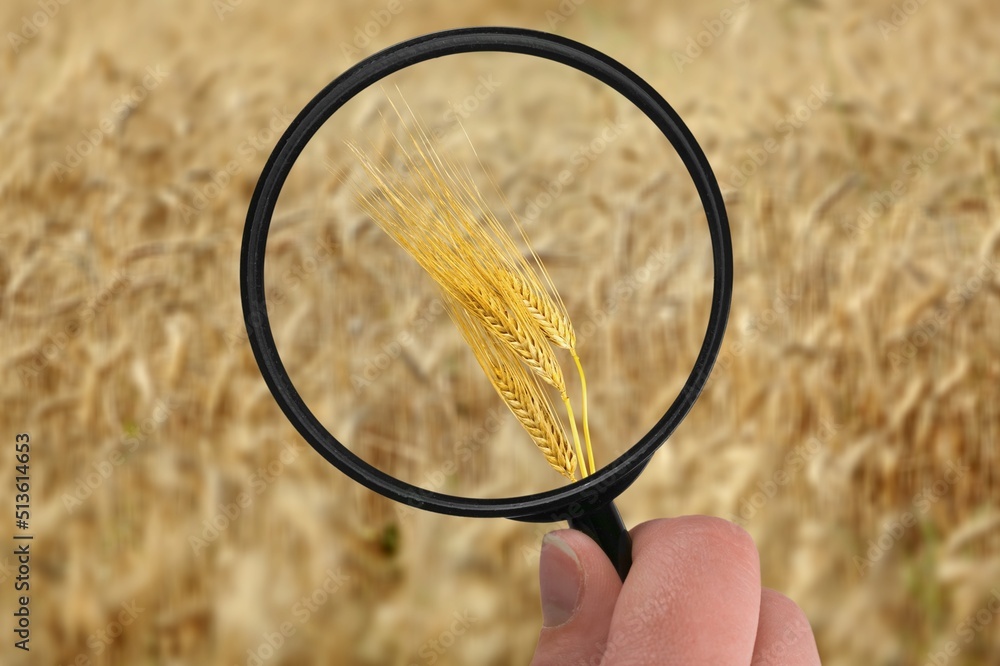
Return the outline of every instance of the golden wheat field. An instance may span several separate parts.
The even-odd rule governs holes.
[[[809,615],[825,665],[1000,664],[1000,114],[1000,13],[990,0],[618,2],[599,0],[385,0],[340,2],[17,0],[0,6],[0,321],[2,325],[0,594],[3,664],[397,665],[529,663],[541,622],[537,576],[540,537],[553,526],[447,516],[402,508],[349,480],[308,446],[274,403],[249,347],[241,309],[239,257],[247,206],[269,153],[297,112],[340,72],[383,47],[432,30],[475,25],[509,25],[552,31],[598,48],[638,72],[674,106],[703,148],[724,190],[735,254],[734,300],[722,353],[700,401],[617,503],[628,526],[658,517],[702,513],[734,519],[755,536],[765,584],[794,598]],[[578,330],[590,390],[591,430],[599,465],[611,461],[648,431],[679,392],[703,339],[712,275],[704,213],[684,166],[652,124],[616,93],[564,67],[517,55],[483,53],[420,64],[357,96],[322,128],[297,162],[277,204],[267,247],[268,310],[278,347],[297,389],[321,422],[369,463],[417,486],[476,497],[503,497],[564,484],[503,407],[449,318],[433,282],[372,221],[355,196],[370,185],[346,142],[394,160],[392,99],[405,99],[448,156],[475,175],[492,207],[518,214]],[[30,583],[30,653],[16,648],[19,615],[24,578]],[[30,535],[30,573],[20,570],[15,535]],[[29,456],[18,460],[19,434],[29,435]],[[29,525],[15,524],[27,498]]]

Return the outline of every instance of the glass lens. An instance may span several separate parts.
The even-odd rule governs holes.
[[[676,399],[692,368],[705,334],[712,294],[711,242],[700,200],[683,163],[657,128],[615,90],[566,66],[518,54],[483,53],[448,56],[411,66],[357,95],[320,129],[295,164],[278,200],[269,235],[265,273],[269,318],[279,354],[299,394],[324,426],[351,450],[376,468],[422,488],[476,498],[512,497],[547,490],[571,482],[557,467],[579,479],[589,469],[588,433],[596,469],[611,462],[646,434]],[[484,301],[538,298],[501,322],[484,314]],[[502,255],[522,278],[506,293],[489,257]],[[416,249],[417,258],[378,223],[379,214],[396,222],[395,234]],[[560,324],[570,321],[576,344],[559,345]],[[587,388],[586,423],[581,378],[572,351],[578,353]],[[560,376],[573,413],[572,422],[560,391]],[[468,342],[480,340],[478,356]]]

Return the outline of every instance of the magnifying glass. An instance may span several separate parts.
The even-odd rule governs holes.
[[[733,265],[730,232],[720,188],[701,148],[673,108],[646,82],[622,64],[592,48],[560,36],[517,28],[486,27],[442,31],[407,40],[367,57],[335,79],[306,105],[284,132],[267,161],[250,202],[241,250],[241,296],[249,342],[266,384],[290,422],[316,451],[351,479],[392,500],[417,508],[455,516],[504,518],[539,523],[564,521],[593,537],[625,579],[631,563],[631,540],[613,501],[636,480],[652,456],[681,423],[704,388],[721,346],[731,302]],[[688,261],[688,279],[654,280],[648,262],[621,269],[618,279],[602,286],[604,319],[625,313],[642,327],[623,344],[633,350],[631,361],[598,363],[599,385],[627,387],[631,377],[644,378],[644,396],[624,393],[623,411],[641,402],[652,422],[627,424],[622,430],[640,427],[645,431],[630,445],[608,427],[594,431],[612,452],[616,445],[621,453],[585,477],[563,486],[547,477],[538,492],[497,496],[453,483],[462,493],[442,493],[442,483],[423,483],[407,457],[415,448],[455,454],[456,446],[441,446],[418,427],[407,435],[382,436],[382,445],[371,445],[373,428],[358,428],[359,419],[394,432],[398,420],[419,420],[419,409],[402,412],[392,406],[403,401],[424,401],[425,411],[438,409],[460,422],[465,400],[484,404],[483,378],[472,379],[469,360],[446,341],[457,339],[437,300],[392,299],[408,288],[427,296],[404,256],[378,238],[378,229],[360,213],[345,214],[343,206],[322,209],[332,227],[353,220],[324,257],[332,257],[314,277],[328,301],[296,308],[296,317],[315,315],[311,324],[290,326],[293,331],[275,336],[275,307],[265,277],[293,274],[277,268],[267,241],[296,231],[293,216],[274,223],[279,199],[304,195],[302,185],[288,194],[291,171],[313,143],[345,164],[349,153],[342,143],[317,139],[326,124],[378,85],[409,70],[476,54],[508,54],[533,61],[524,72],[564,70],[533,89],[556,97],[514,115],[484,110],[498,85],[480,74],[439,118],[446,131],[457,123],[463,130],[518,125],[524,135],[544,135],[568,124],[564,119],[546,128],[547,109],[571,110],[558,98],[566,81],[581,81],[588,95],[616,94],[668,143],[691,183],[698,211],[680,216],[669,208],[648,212],[643,217],[664,226],[643,231],[645,243],[660,236],[677,278]],[[540,235],[559,233],[556,223],[571,224],[582,217],[579,203],[597,202],[587,178],[614,179],[614,164],[596,166],[616,136],[600,123],[594,139],[568,144],[558,177],[533,192],[521,190],[519,207]],[[517,456],[509,430],[500,426],[471,434],[464,451],[482,466],[511,480],[499,488],[522,488],[530,477]],[[383,391],[379,399],[366,383],[402,355],[404,346],[435,348],[435,364],[409,373],[419,377],[408,389]],[[313,352],[323,345],[374,372],[330,373],[321,395],[300,380]],[[578,247],[552,272],[571,311],[592,264]],[[539,139],[503,137],[491,141],[510,163],[533,150]],[[391,331],[377,353],[362,352],[359,330]],[[598,338],[624,329],[594,324],[594,357],[615,342]],[[408,309],[407,320],[425,323],[392,335],[397,313]],[[433,81],[444,87],[460,76],[427,76],[421,89],[433,97]],[[504,100],[517,98],[524,78],[504,81]],[[515,166],[498,184],[517,190],[520,170]],[[612,237],[635,220],[619,219],[600,232]],[[667,368],[649,360],[666,358],[670,348],[680,349]],[[592,413],[600,414],[602,392],[592,392]],[[695,313],[699,321],[678,328],[675,320]],[[296,295],[305,302],[313,289],[297,287]],[[648,174],[657,170],[654,164],[639,164]],[[664,386],[664,391],[645,391],[649,385]],[[304,343],[300,337],[305,329],[313,332]],[[633,154],[650,143],[641,139]],[[479,143],[479,158],[490,159]],[[693,251],[695,237],[704,241]],[[656,190],[655,178],[645,187]]]

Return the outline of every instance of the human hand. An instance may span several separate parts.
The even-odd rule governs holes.
[[[632,529],[633,564],[624,584],[600,547],[580,531],[566,529],[545,535],[540,560],[540,581],[544,621],[532,666],[602,666],[694,664],[717,666],[812,666],[820,664],[815,640],[806,616],[794,602],[779,593],[761,586],[759,555],[751,537],[742,528],[726,520],[701,515],[648,521]]]

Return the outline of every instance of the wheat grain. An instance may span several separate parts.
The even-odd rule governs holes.
[[[516,355],[541,379],[556,389],[562,397],[566,395],[566,383],[560,365],[551,348],[539,334],[538,330],[531,327],[529,322],[522,321],[517,312],[512,312],[488,292],[474,284],[468,284],[459,299],[469,312],[481,320],[490,332],[499,340],[507,344]]]
[[[510,287],[519,297],[526,310],[534,319],[551,342],[569,351],[576,348],[576,334],[567,316],[557,308],[545,292],[534,287],[517,274],[509,274]]]

